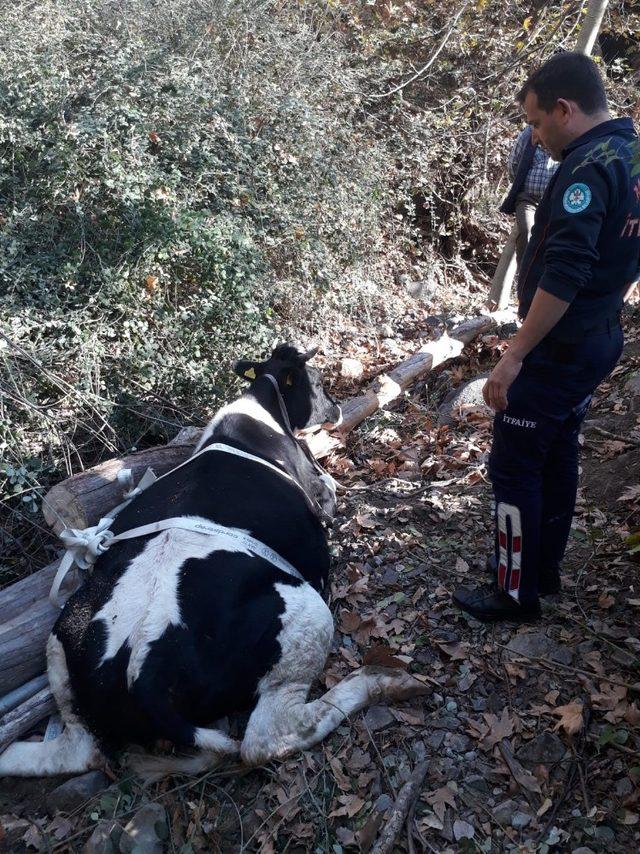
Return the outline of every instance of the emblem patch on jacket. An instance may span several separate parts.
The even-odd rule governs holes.
[[[590,189],[585,183],[574,183],[566,189],[563,198],[563,206],[566,212],[571,213],[578,213],[586,209],[591,202],[592,194]]]

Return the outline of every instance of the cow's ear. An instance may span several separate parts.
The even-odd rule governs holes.
[[[263,367],[261,363],[245,360],[239,360],[233,364],[233,369],[236,374],[244,379],[251,381],[255,380],[259,376],[263,373]]]

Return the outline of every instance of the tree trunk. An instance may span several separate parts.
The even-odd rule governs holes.
[[[591,55],[609,0],[589,0],[587,12],[583,23],[579,33],[575,49],[576,51],[587,55]]]

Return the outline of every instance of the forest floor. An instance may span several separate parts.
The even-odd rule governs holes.
[[[544,600],[542,621],[525,627],[480,624],[451,605],[451,593],[458,585],[489,580],[483,567],[491,546],[490,493],[485,467],[491,435],[491,414],[480,405],[460,409],[452,424],[442,424],[438,409],[446,392],[490,368],[504,344],[496,335],[487,335],[411,389],[390,411],[377,413],[352,434],[347,448],[333,454],[326,466],[344,487],[331,537],[334,564],[329,603],[337,625],[333,649],[315,696],[364,663],[395,664],[426,680],[433,693],[396,707],[374,706],[354,716],[315,749],[258,770],[222,769],[195,780],[177,778],[146,788],[114,767],[110,786],[70,812],[46,816],[46,797],[62,780],[0,782],[0,849],[53,851],[302,852],[368,851],[391,817],[398,792],[421,761],[430,762],[420,793],[397,840],[397,851],[516,851],[627,852],[640,849],[640,641],[637,630],[640,600],[637,554],[640,496],[640,415],[628,381],[640,371],[640,331],[637,313],[627,324],[627,345],[621,363],[597,394],[584,431],[581,489],[562,581],[563,595]],[[334,352],[360,361],[365,369],[362,383],[416,351],[434,327],[425,308],[417,307],[373,342],[370,330],[345,326],[335,331]],[[119,834],[149,802],[159,805],[136,848],[129,833]],[[340,377],[338,360],[326,364],[338,397],[355,397],[354,382]]]

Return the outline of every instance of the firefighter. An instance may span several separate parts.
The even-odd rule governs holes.
[[[458,589],[453,595],[454,604],[482,621],[530,622],[540,616],[540,597],[560,592],[560,564],[564,554],[574,511],[578,477],[578,435],[595,389],[616,365],[623,347],[620,313],[626,289],[637,279],[640,262],[640,143],[629,118],[613,119],[609,113],[604,86],[595,62],[585,55],[568,52],[553,56],[528,78],[518,95],[532,129],[532,143],[542,145],[560,165],[537,208],[533,230],[523,261],[518,284],[519,315],[523,322],[483,388],[484,401],[496,411],[489,469],[495,500],[495,583],[486,589]]]

